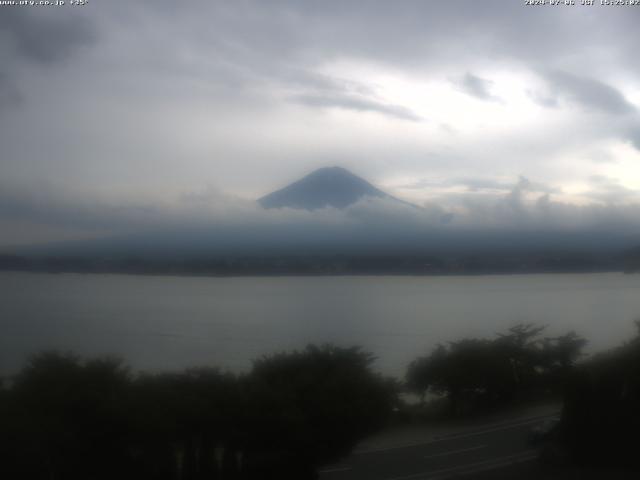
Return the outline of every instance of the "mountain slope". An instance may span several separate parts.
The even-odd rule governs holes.
[[[382,198],[393,198],[363,179],[340,167],[325,167],[317,170],[297,181],[281,189],[262,197],[257,201],[265,208],[279,208],[286,207],[300,209],[313,210],[326,207],[344,208],[356,202],[361,198],[366,196]]]

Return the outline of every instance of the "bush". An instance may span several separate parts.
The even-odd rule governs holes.
[[[348,453],[358,440],[382,425],[390,413],[395,400],[394,385],[370,371],[372,356],[356,348],[341,348],[328,345],[321,347],[310,346],[300,352],[282,353],[257,360],[250,374],[240,377],[208,368],[189,369],[183,372],[134,375],[119,361],[111,358],[84,360],[74,355],[51,352],[34,356],[18,375],[10,388],[0,388],[0,462],[8,478],[35,479],[191,479],[216,478],[297,479],[314,478],[317,467]]]

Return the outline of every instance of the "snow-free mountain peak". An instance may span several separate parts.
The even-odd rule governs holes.
[[[281,208],[285,207],[298,209],[313,210],[327,207],[344,208],[356,202],[365,196],[383,198],[392,198],[392,197],[346,169],[337,166],[321,168],[312,172],[301,179],[279,190],[273,192],[259,199],[258,202],[265,208]]]

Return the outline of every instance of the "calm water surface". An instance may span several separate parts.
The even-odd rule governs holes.
[[[360,345],[377,355],[376,367],[384,373],[401,376],[408,362],[431,349],[435,344],[467,336],[490,336],[522,321],[549,324],[549,334],[561,334],[572,328],[589,339],[592,352],[616,345],[635,334],[634,319],[640,318],[640,276],[615,273],[450,277],[289,277],[247,278],[163,277],[115,275],[0,273],[0,372],[14,372],[30,353],[52,348],[73,350],[82,354],[117,354],[138,369],[176,369],[194,365],[214,365],[235,371],[248,370],[254,357],[287,349],[302,348],[308,343],[333,342],[342,346]]]

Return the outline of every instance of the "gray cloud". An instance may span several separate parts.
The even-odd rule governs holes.
[[[593,56],[610,46],[616,49],[616,59],[630,67],[638,67],[634,42],[640,35],[635,31],[633,17],[621,9],[599,9],[596,15],[586,9],[563,10],[523,8],[520,4],[503,0],[487,0],[480,6],[471,1],[429,3],[418,0],[405,0],[401,6],[377,0],[315,2],[311,5],[294,0],[282,0],[272,2],[246,1],[234,4],[214,2],[197,10],[179,9],[170,1],[156,1],[151,5],[135,6],[121,2],[117,8],[127,7],[127,18],[165,25],[169,18],[176,30],[185,35],[192,35],[220,61],[248,65],[257,70],[275,70],[285,66],[303,68],[324,63],[333,59],[353,59],[370,60],[398,68],[434,70],[441,67],[477,64],[480,58],[490,57],[490,62],[509,62],[513,64],[559,68],[570,58],[575,68],[595,72],[599,67],[606,71],[611,66],[605,60],[594,65]],[[616,42],[620,32],[624,31],[627,42]]]
[[[527,93],[530,98],[536,103],[541,106],[548,108],[555,108],[559,107],[559,101],[557,96],[553,94],[549,93],[545,93],[533,90],[528,90]]]
[[[25,192],[5,185],[0,190],[0,221],[26,221],[30,223],[52,227],[80,229],[88,231],[129,231],[140,228],[149,223],[153,224],[163,217],[161,207],[157,205],[146,205],[129,202],[117,204],[112,204],[93,198],[81,197],[42,185],[37,191]]]
[[[630,141],[635,148],[640,151],[640,127],[636,127],[631,129],[630,129],[628,137]]]
[[[70,12],[68,8],[50,9],[58,12],[43,12],[47,9],[28,8],[3,8],[0,17],[0,31],[19,55],[31,61],[47,64],[65,59],[78,49],[94,43],[97,38],[95,27],[90,19]]]
[[[549,85],[550,90],[556,94],[556,95],[589,109],[610,114],[617,115],[633,113],[637,111],[635,106],[627,100],[619,90],[601,81],[591,78],[572,74],[560,71],[549,72],[544,75]]]
[[[306,94],[290,97],[291,101],[312,107],[329,108],[337,108],[361,112],[373,112],[394,118],[416,122],[422,121],[422,118],[407,108],[399,105],[388,104],[380,102],[367,98],[361,98],[351,95],[335,93],[336,94]]]
[[[23,98],[14,82],[9,79],[7,75],[0,71],[0,111],[6,108],[16,107],[22,102]]]
[[[591,190],[585,193],[585,196],[608,204],[616,204],[630,200],[640,200],[640,191],[630,189],[622,185],[618,180],[602,175],[594,175],[589,177],[589,180],[592,186]]]
[[[587,236],[595,232],[606,233],[607,238],[612,239],[618,235],[625,236],[629,234],[637,235],[640,231],[640,223],[636,215],[640,215],[640,203],[617,204],[607,197],[600,197],[596,194],[589,197],[596,201],[586,205],[579,205],[553,200],[551,193],[543,193],[528,199],[526,193],[533,193],[526,179],[522,178],[509,193],[496,196],[479,197],[461,196],[454,200],[464,207],[465,213],[457,216],[458,225],[483,231],[490,231],[494,229],[500,229],[524,232],[568,232],[581,233]]]
[[[211,188],[185,193],[174,200],[159,204],[121,199],[119,203],[82,199],[54,189],[43,188],[38,192],[24,192],[4,187],[0,196],[0,224],[7,227],[6,235],[0,235],[0,246],[7,247],[13,237],[13,226],[36,229],[51,236],[34,239],[43,242],[67,238],[70,230],[77,238],[100,237],[126,239],[129,235],[152,234],[158,243],[201,232],[205,236],[216,231],[217,238],[233,238],[241,232],[284,241],[290,233],[298,236],[323,232],[346,241],[353,235],[366,237],[379,235],[389,241],[395,238],[418,239],[430,232],[436,232],[461,242],[470,231],[480,234],[505,231],[524,233],[531,231],[545,232],[547,242],[554,243],[554,234],[570,232],[575,233],[614,230],[607,233],[612,237],[630,238],[629,233],[640,234],[640,203],[619,203],[639,194],[606,177],[594,176],[590,179],[593,188],[586,194],[595,202],[581,206],[557,201],[523,176],[506,191],[483,195],[468,193],[445,196],[418,209],[395,201],[377,198],[365,198],[345,209],[326,208],[311,212],[286,208],[264,210],[254,201],[238,199]]]
[[[83,9],[3,9],[0,19],[0,49],[5,75],[0,77],[0,108],[11,109],[11,115],[0,115],[0,178],[20,192],[39,192],[39,182],[47,178],[68,192],[68,198],[53,197],[35,204],[15,193],[1,199],[12,219],[96,229],[133,228],[146,217],[151,224],[201,211],[203,218],[215,219],[202,201],[196,208],[193,196],[182,202],[192,206],[165,206],[167,197],[210,181],[253,198],[325,162],[344,165],[379,183],[438,175],[437,188],[461,187],[474,215],[457,215],[451,225],[484,215],[499,224],[498,213],[510,216],[518,199],[531,220],[552,213],[568,222],[570,213],[584,219],[590,214],[541,196],[539,207],[528,204],[531,194],[555,193],[550,187],[600,172],[586,152],[601,149],[599,157],[615,163],[611,140],[626,140],[640,149],[638,113],[617,80],[637,85],[640,75],[637,47],[640,37],[635,10],[602,8],[530,9],[511,1],[428,2],[413,0],[397,3],[372,0],[307,2],[295,0],[208,2],[191,9],[171,0],[95,2]],[[501,80],[512,75],[524,84],[511,85],[553,111],[537,111],[535,119],[514,117],[504,93],[505,118],[472,118],[456,104],[441,119],[420,95],[465,71],[482,73],[482,78],[469,72],[460,85],[467,93],[485,101],[502,94]],[[320,113],[327,107],[384,116],[397,122],[360,122]],[[541,182],[521,186],[511,198],[511,206],[495,207],[496,197],[512,192],[518,173]],[[396,90],[408,79],[415,90],[415,102]],[[594,202],[609,203],[603,192],[604,186],[592,185]],[[609,116],[583,115],[565,106],[573,104]],[[392,79],[388,91],[375,84],[377,72]],[[536,76],[546,78],[546,88],[536,91]],[[235,202],[215,201],[226,208],[243,210]],[[478,123],[476,134],[465,131],[466,123]],[[413,193],[430,186],[415,180]],[[549,124],[560,125],[554,132],[540,127]],[[110,201],[95,201],[93,191]],[[310,108],[291,108],[292,103]]]
[[[525,189],[532,192],[553,193],[560,193],[559,189],[552,187],[540,182],[533,182],[526,178],[521,176],[517,182],[500,180],[487,177],[455,177],[447,179],[434,181],[429,179],[422,179],[418,181],[399,186],[400,189],[418,190],[432,188],[464,187],[469,192],[497,191],[498,192],[511,192],[514,188]]]
[[[334,77],[307,70],[286,67],[279,70],[270,72],[272,76],[285,85],[304,90],[319,93],[326,93],[356,95],[366,96],[371,97],[376,95],[375,90],[370,86],[362,83],[347,79]]]
[[[481,100],[499,102],[502,100],[490,93],[492,82],[467,72],[463,77],[455,82],[458,87],[465,93]]]
[[[310,107],[325,108],[336,108],[360,112],[375,112],[393,118],[411,121],[422,121],[421,117],[406,107],[387,103],[378,99],[375,90],[372,86],[346,79],[332,77],[304,70],[286,68],[274,75],[278,81],[287,86],[304,92],[291,95],[286,99],[292,102]]]

